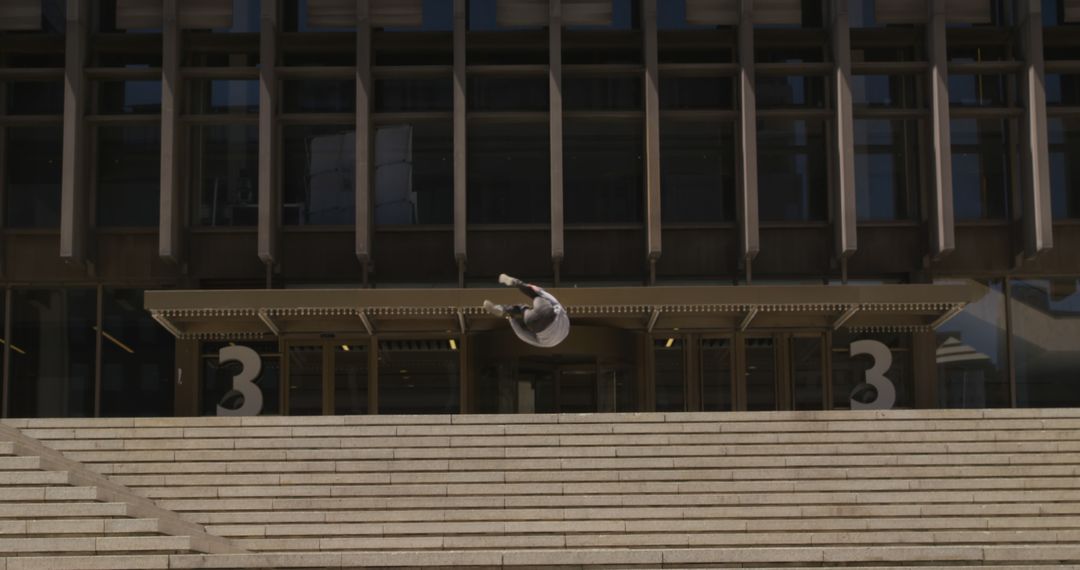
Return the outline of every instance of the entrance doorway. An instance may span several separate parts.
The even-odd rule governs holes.
[[[318,341],[287,341],[284,353],[286,383],[284,393],[284,407],[287,415],[358,414],[365,414],[370,410],[369,393],[369,368],[368,347],[366,343],[346,340]]]

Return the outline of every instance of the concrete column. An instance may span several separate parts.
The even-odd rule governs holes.
[[[563,163],[563,123],[561,86],[562,82],[561,34],[562,30],[561,0],[549,0],[549,128],[550,160],[551,254],[554,266],[558,268],[565,255],[564,236]]]
[[[739,226],[740,254],[747,263],[756,256],[760,249],[758,206],[757,145],[755,85],[754,72],[754,43],[753,12],[754,0],[740,0],[740,16],[737,34],[739,64],[740,68],[738,82],[740,108],[739,129],[739,152],[737,168],[739,176],[739,189],[736,195],[736,207]]]
[[[467,258],[466,252],[467,235],[466,231],[467,217],[467,182],[466,169],[467,163],[466,140],[466,13],[467,9],[466,0],[454,0],[453,9],[453,181],[454,203],[454,253],[459,269],[459,286],[464,286],[464,269]]]
[[[182,259],[182,241],[184,220],[182,194],[179,172],[180,151],[179,120],[180,82],[181,36],[179,24],[179,0],[163,0],[162,34],[163,38],[163,50],[161,120],[159,227],[159,255],[166,260],[178,262]]]
[[[64,103],[62,160],[60,256],[66,260],[80,264],[86,260],[87,240],[88,195],[90,186],[86,174],[86,146],[85,103],[87,98],[84,71],[85,67],[89,4],[83,0],[67,0],[65,69],[64,74]]]
[[[259,151],[258,166],[259,170],[258,239],[258,254],[260,259],[269,266],[278,261],[280,225],[280,202],[278,189],[277,162],[278,133],[275,118],[277,102],[276,74],[277,34],[278,21],[277,12],[277,0],[262,0],[261,13],[259,87],[260,98],[259,106]]]
[[[655,264],[660,257],[662,249],[661,238],[661,205],[658,71],[657,0],[642,0],[642,22],[644,34],[645,77],[644,86],[645,118],[645,199],[646,249],[647,261],[650,268],[649,284],[655,281]]]
[[[1024,253],[1029,258],[1053,248],[1052,207],[1049,168],[1048,133],[1047,124],[1041,3],[1039,0],[1024,0],[1021,4],[1020,20],[1019,24],[1024,60],[1022,87],[1023,114],[1021,151],[1022,155],[1022,178]]]
[[[356,90],[355,199],[355,254],[365,270],[366,276],[372,248],[372,183],[374,176],[374,165],[372,149],[373,131],[370,96],[372,79],[371,74],[372,49],[369,4],[368,0],[357,0]]]
[[[948,81],[948,66],[946,46],[946,27],[947,15],[945,2],[928,2],[929,8],[926,34],[928,43],[930,111],[931,142],[930,169],[932,180],[930,188],[928,220],[930,228],[931,257],[936,258],[953,251],[955,243],[951,159],[951,148]]]
[[[834,122],[837,148],[833,149],[836,159],[836,195],[833,201],[834,215],[835,255],[840,259],[846,258],[857,250],[857,219],[854,160],[853,107],[851,85],[851,60],[848,0],[833,0],[832,19],[832,41],[834,68],[833,72],[836,103]]]

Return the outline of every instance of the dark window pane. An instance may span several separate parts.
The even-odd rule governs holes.
[[[375,134],[375,201],[374,220],[377,225],[423,224],[452,224],[453,208],[453,149],[451,123],[442,121],[379,126]]]
[[[96,13],[98,25],[98,31],[105,33],[155,33],[160,34],[161,30],[160,26],[156,26],[144,28],[127,28],[126,20],[121,9],[125,7],[133,17],[141,13],[131,4],[126,4],[121,0],[99,0],[93,4],[97,8]]]
[[[729,32],[723,33],[710,30],[708,31],[672,31],[659,33],[658,62],[662,64],[671,63],[728,63],[734,60],[734,49],[732,43],[734,35]]]
[[[993,107],[1009,105],[1008,94],[1008,77],[1004,75],[949,75],[949,93],[950,105],[961,107]]]
[[[118,80],[116,81],[103,81],[98,84],[98,114],[158,114],[161,110],[161,81],[155,80]]]
[[[354,80],[289,80],[284,82],[283,111],[287,113],[350,113],[355,111],[356,96]]]
[[[13,290],[12,295],[12,326],[9,398],[9,417],[84,417],[93,415],[96,338],[96,291],[92,289],[38,289],[34,290]]]
[[[572,30],[632,30],[640,29],[641,5],[639,0],[610,0],[611,6],[611,20],[605,24],[575,25],[567,25],[565,29]],[[605,5],[608,0],[604,0]]]
[[[702,403],[704,411],[729,411],[733,409],[732,388],[732,366],[731,341],[727,339],[701,339],[701,363]]]
[[[571,75],[563,77],[563,105],[565,110],[640,110],[642,106],[642,78],[637,76],[599,77],[584,77]]]
[[[283,207],[283,222],[288,225],[352,225],[355,220],[355,127],[343,126],[289,126],[284,128]]]
[[[952,165],[952,178],[954,198],[954,212],[957,220],[990,219],[1006,219],[1009,212],[1009,201],[1011,185],[1010,150],[1007,132],[1007,120],[993,119],[953,119],[951,123]]]
[[[826,173],[827,169],[824,136],[824,124],[820,121],[796,120],[760,120],[758,126],[759,213],[762,221],[817,221],[826,219],[827,191]]]
[[[1050,178],[1052,195],[1053,217],[1057,219],[1080,218],[1080,120],[1073,118],[1048,118]]]
[[[235,344],[253,349],[258,353],[261,361],[260,374],[253,381],[262,394],[263,404],[261,415],[276,415],[280,413],[280,394],[281,360],[276,342],[234,342],[204,342],[201,347],[202,371],[200,391],[200,414],[206,416],[217,415],[217,405],[233,410],[243,405],[243,396],[232,389],[234,376],[241,373],[241,365],[235,361],[224,364],[219,363],[219,351],[222,347]]]
[[[157,323],[143,307],[143,291],[138,289],[116,289],[106,288],[103,293],[103,319],[101,365],[102,383],[101,416],[173,416],[175,341],[171,334]]]
[[[288,348],[288,415],[321,415],[323,411],[323,385],[322,381],[323,359],[323,347],[319,345],[293,345]]]
[[[459,352],[451,349],[446,339],[433,340],[403,340],[379,342],[378,393],[380,414],[437,414],[458,413],[460,409],[459,378]]]
[[[643,155],[643,137],[641,121],[612,121],[565,119],[564,124],[564,196],[566,221],[570,223],[613,223],[642,221]]]
[[[661,75],[659,90],[659,103],[661,109],[732,109],[734,105],[734,80],[729,77],[695,77],[667,76]]]
[[[397,78],[379,79],[374,82],[374,112],[448,111],[452,110],[452,78]],[[471,82],[469,96],[472,97]]]
[[[191,157],[193,162],[191,178],[195,186],[195,208],[193,220],[196,225],[209,226],[255,226],[258,219],[258,127],[254,125],[230,125],[226,126],[202,126],[193,128]]]
[[[747,411],[772,411],[778,408],[776,385],[776,359],[774,349],[774,340],[770,338],[746,338],[745,343],[745,372]]]
[[[938,392],[938,405],[944,408],[1010,407],[1009,382],[1009,367],[1006,343],[1006,323],[1004,289],[1002,280],[978,283],[982,293],[977,300],[967,305],[963,311],[936,329],[936,353]]]
[[[654,339],[654,369],[656,412],[677,412],[686,411],[685,386],[685,369],[683,339]]]
[[[196,114],[220,114],[257,113],[259,108],[259,82],[255,80],[230,80],[226,79],[202,80],[195,79],[190,82],[189,112]]]
[[[401,33],[377,32],[373,32],[374,66],[423,66],[440,65],[449,66],[453,64],[452,34],[447,32]]]
[[[255,67],[259,65],[258,36],[254,34],[250,41],[227,46],[220,46],[215,42],[218,38],[211,34],[192,35],[185,37],[186,46],[182,66],[199,67],[232,67],[236,68]]]
[[[508,16],[512,17],[520,11],[520,5],[511,5],[503,0],[467,0],[467,29],[471,31],[518,31],[539,28],[542,24],[524,25],[517,24],[512,19],[508,20]],[[546,25],[546,17],[542,20]],[[546,15],[546,5],[544,13]]]
[[[757,75],[755,88],[757,106],[762,109],[777,108],[825,108],[825,85],[824,78],[819,76],[767,76]]]
[[[1063,74],[1047,73],[1045,77],[1046,99],[1047,105],[1060,106],[1080,106],[1080,74]]]
[[[701,24],[688,20],[687,0],[664,0],[657,3],[657,25],[660,30],[678,30],[711,29],[717,26],[710,24]]]
[[[822,350],[822,337],[795,337],[790,339],[789,346],[791,362],[792,398],[793,410],[821,410],[825,408],[824,403]]]
[[[851,86],[854,106],[858,108],[903,108],[907,109],[919,107],[919,103],[916,97],[916,77],[905,75],[854,75],[851,81]]]
[[[475,76],[469,77],[467,85],[468,109],[472,111],[549,111],[549,85],[547,76],[538,76],[505,77]]]
[[[858,220],[899,220],[912,218],[915,212],[918,184],[918,131],[915,121],[860,120],[854,122],[855,148],[856,205]]]
[[[260,31],[261,0],[232,0],[232,22],[230,26],[219,28],[214,28],[212,32],[221,33],[255,33]],[[221,0],[219,1],[227,2],[231,0]]]
[[[522,223],[547,223],[550,218],[550,163],[549,124],[544,123],[490,124],[481,123],[469,125],[467,146],[468,160],[466,171],[468,180],[468,222],[477,224]]]
[[[8,115],[59,115],[63,113],[63,83],[58,81],[25,81],[6,82],[6,107]]]
[[[872,47],[852,47],[852,62],[889,62],[912,61],[925,59],[921,51],[917,52],[915,48],[910,46],[885,46],[879,47],[876,46]],[[868,40],[873,39],[877,35],[877,31],[868,31],[869,36]],[[852,31],[853,41],[860,34],[856,29]]]
[[[35,52],[29,53],[10,52],[6,54],[6,67],[15,68],[61,68],[65,67],[65,57],[62,51],[51,53],[39,53]]]
[[[991,46],[949,45],[947,48],[947,57],[950,62],[959,63],[975,63],[991,61],[1004,61],[1012,59],[1009,47],[1005,45],[999,45]]]
[[[132,46],[131,50],[120,51],[100,52],[96,53],[96,59],[100,67],[110,67],[135,69],[158,68],[162,66],[162,54],[159,47],[149,51],[145,49],[141,41],[138,46]],[[155,41],[155,46],[160,43]]]
[[[1080,393],[1076,389],[1080,366],[1080,331],[1075,324],[1080,315],[1080,280],[1072,279],[1013,281],[1011,291],[1012,341],[1015,357],[1017,407],[1074,407],[1080,405]]]
[[[341,22],[334,22],[334,27],[325,26],[318,22],[310,22],[310,4],[319,4],[310,0],[283,0],[281,28],[285,32],[350,32],[355,31],[355,26],[350,26],[347,19],[341,17]]]
[[[160,136],[158,126],[102,126],[97,129],[98,149],[97,223],[99,227],[138,227],[157,226],[159,217],[160,159]]]
[[[59,228],[61,183],[62,141],[62,126],[44,126],[40,127],[10,127],[6,129],[6,178],[4,182],[5,212],[5,225],[10,228]]]
[[[701,121],[694,122],[666,120],[660,123],[661,210],[663,222],[726,222],[734,219],[735,176],[734,171],[734,139],[731,125]]]
[[[368,412],[368,356],[367,345],[343,344],[334,347],[334,413],[339,415],[350,414],[363,414]]]

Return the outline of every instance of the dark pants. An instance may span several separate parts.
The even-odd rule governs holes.
[[[505,307],[506,312],[513,318],[517,319],[524,324],[526,328],[534,334],[545,329],[553,323],[556,317],[554,308],[548,300],[539,295],[538,288],[524,283],[519,283],[517,288],[534,301],[531,306],[522,304]]]

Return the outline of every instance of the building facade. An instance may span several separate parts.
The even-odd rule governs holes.
[[[0,5],[0,267],[4,417],[263,414],[479,413],[1080,406],[1080,33],[1080,3],[1069,0],[319,0],[4,0]],[[552,288],[570,310],[574,333],[554,351],[533,351],[478,308],[484,298],[513,301],[513,291],[491,290],[500,271]]]

